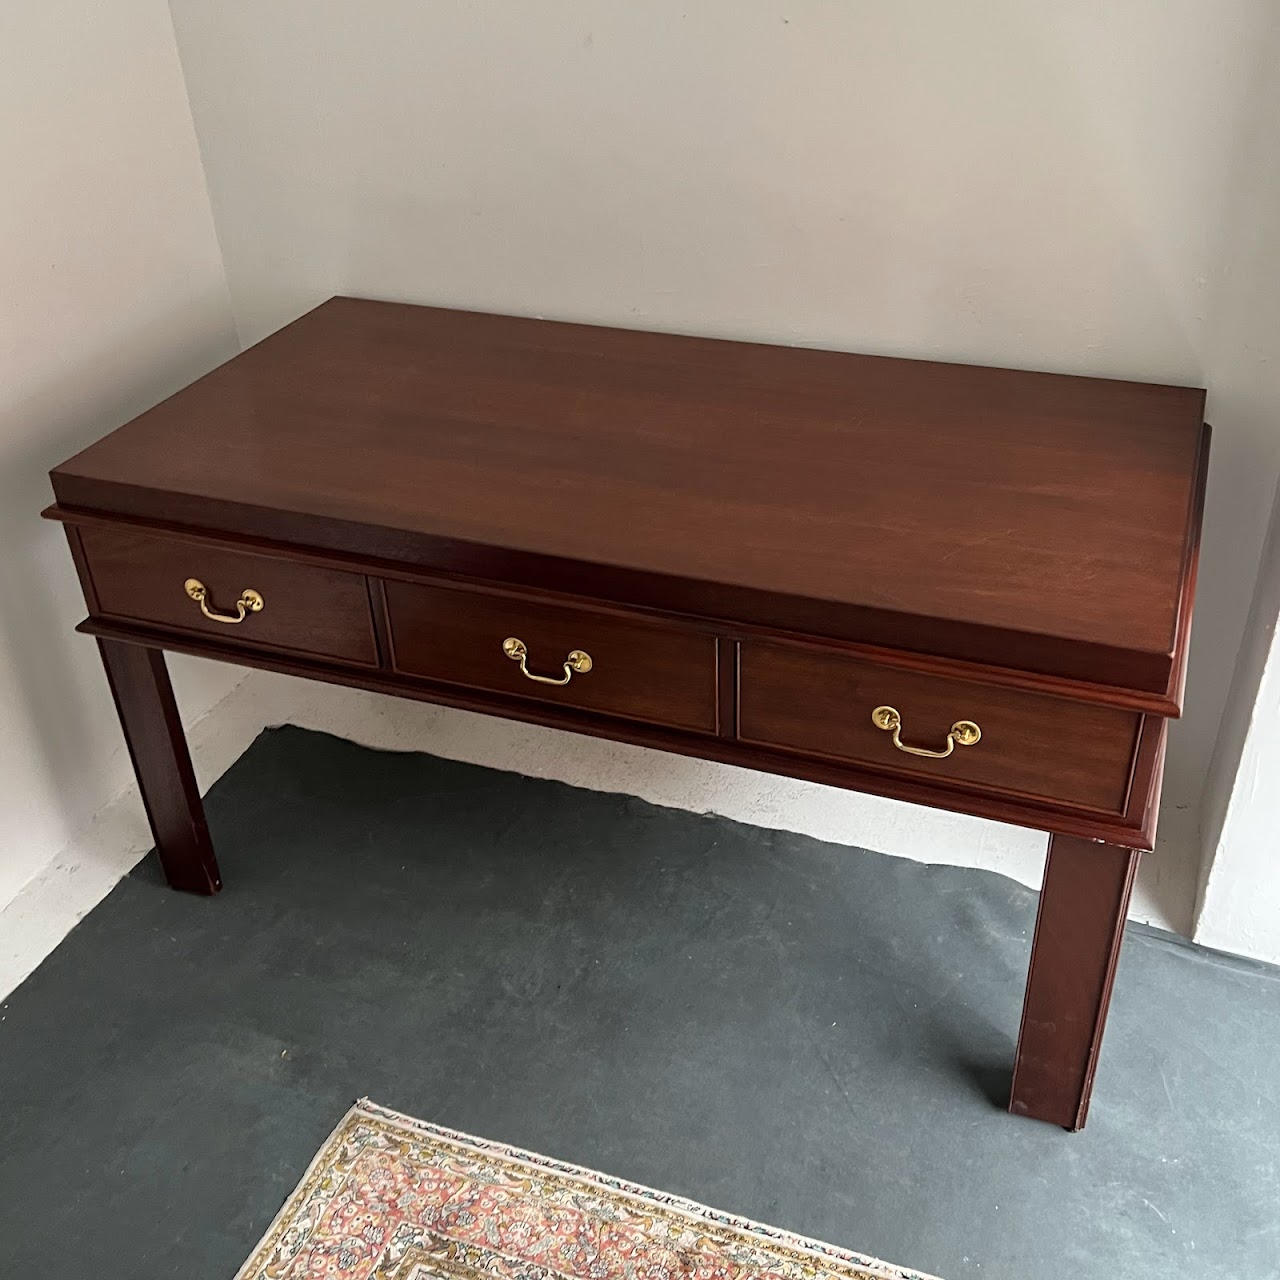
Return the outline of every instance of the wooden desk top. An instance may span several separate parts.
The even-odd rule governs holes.
[[[1176,707],[1202,494],[1206,439],[1202,390],[698,339],[335,298],[83,452],[52,473],[60,505],[361,555],[693,615],[927,653],[1153,695]]]

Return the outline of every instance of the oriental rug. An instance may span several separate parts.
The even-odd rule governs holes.
[[[596,1172],[405,1117],[361,1099],[337,1125],[236,1280],[571,1280],[931,1280],[926,1276]]]

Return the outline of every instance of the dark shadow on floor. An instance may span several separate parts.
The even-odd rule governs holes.
[[[148,860],[98,907],[0,1011],[0,1275],[222,1277],[234,1273],[334,1123],[358,1095],[440,1123],[570,1160],[955,1279],[1269,1280],[1280,1258],[1280,978],[1274,970],[1197,951],[1145,930],[1129,931],[1088,1128],[1079,1136],[1003,1114],[1036,895],[999,875],[915,863],[421,755],[379,754],[320,734],[285,728],[265,734],[213,790],[208,805],[227,889],[212,901],[168,892]]]

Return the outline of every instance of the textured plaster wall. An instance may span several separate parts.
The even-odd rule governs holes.
[[[93,642],[72,633],[84,609],[61,529],[37,517],[51,498],[46,473],[51,466],[236,352],[237,339],[169,13],[164,0],[8,0],[0,9],[0,907],[14,897],[131,778]],[[179,685],[193,714],[222,696],[240,676],[233,668],[178,662]]]

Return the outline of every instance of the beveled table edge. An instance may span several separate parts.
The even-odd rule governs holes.
[[[1189,513],[1189,546],[1182,575],[1177,646],[1168,657],[1169,678],[1162,691],[1075,677],[939,652],[936,648],[883,644],[812,629],[759,622],[730,613],[714,613],[549,587],[505,576],[486,577],[436,563],[413,561],[192,524],[181,524],[103,509],[76,507],[58,501],[41,512],[43,517],[70,526],[124,526],[160,537],[215,544],[244,552],[390,579],[509,594],[660,622],[735,639],[764,639],[842,653],[885,665],[1172,718],[1180,717],[1198,541],[1198,512],[1202,503],[1207,454],[1204,449],[1196,498]],[[1012,639],[1019,633],[1001,632]]]

